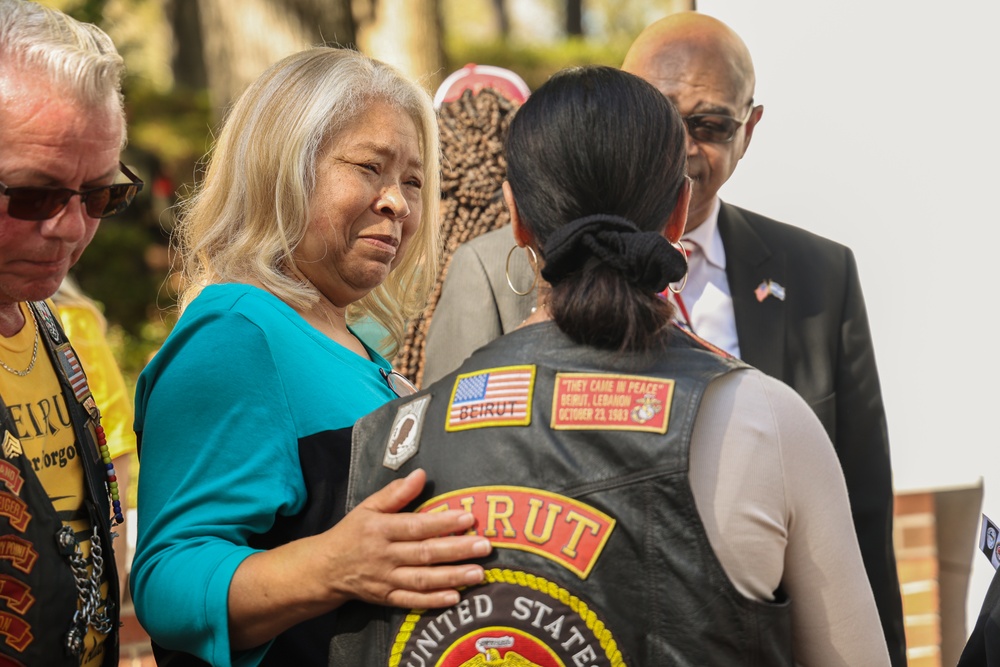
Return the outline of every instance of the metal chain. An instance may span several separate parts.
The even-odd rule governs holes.
[[[109,607],[112,603],[106,601],[102,604],[100,587],[103,574],[103,552],[97,526],[93,527],[91,539],[91,567],[88,573],[87,560],[83,557],[80,545],[71,527],[65,525],[59,532],[58,537],[59,543],[70,564],[78,594],[79,608],[74,614],[72,626],[67,637],[67,647],[72,654],[79,655],[83,647],[83,637],[88,626],[93,627],[99,634],[108,635],[114,626],[109,616]]]
[[[34,342],[32,354],[29,364],[25,370],[17,370],[9,366],[0,359],[0,365],[3,369],[19,377],[26,377],[33,369],[36,363],[40,337],[38,324],[31,306],[27,306],[34,328]]]

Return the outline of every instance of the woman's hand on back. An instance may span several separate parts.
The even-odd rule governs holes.
[[[424,471],[418,469],[405,478],[395,480],[367,498],[329,531],[248,556],[238,567],[230,584],[229,603],[230,646],[234,651],[258,646],[298,623],[335,609],[351,599],[407,608],[439,608],[459,603],[458,588],[482,582],[485,573],[481,565],[459,562],[488,555],[493,548],[485,537],[465,534],[475,522],[472,514],[459,510],[425,513],[400,513],[422,490],[427,479]]]
[[[486,556],[493,550],[489,540],[480,536],[463,534],[474,525],[472,514],[459,510],[425,513],[398,513],[419,495],[426,481],[424,470],[416,470],[405,478],[395,480],[367,498],[335,526],[320,537],[335,545],[325,552],[325,569],[332,573],[331,584],[342,596],[381,604],[414,608],[436,608],[456,604],[459,600],[457,588],[480,583],[485,573],[480,565],[451,563]]]

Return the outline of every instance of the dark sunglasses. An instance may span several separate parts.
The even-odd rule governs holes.
[[[411,395],[417,392],[417,388],[410,380],[400,373],[394,370],[388,371],[383,368],[379,368],[380,373],[390,389],[399,397],[403,397]]]
[[[736,118],[721,114],[694,114],[683,117],[689,134],[692,139],[700,142],[724,144],[732,142],[737,132],[749,119],[755,107],[752,103],[746,116],[742,121]]]
[[[87,215],[93,218],[106,218],[119,213],[129,206],[135,196],[145,184],[120,161],[119,166],[121,172],[132,182],[127,184],[114,184],[81,191],[49,186],[29,187],[8,187],[0,181],[0,194],[9,198],[7,204],[7,215],[16,219],[32,221],[46,220],[55,216],[64,210],[74,195],[79,195],[85,207]]]

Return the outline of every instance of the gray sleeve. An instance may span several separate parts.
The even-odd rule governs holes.
[[[454,254],[444,281],[441,294],[428,329],[424,350],[425,358],[422,385],[426,386],[454,370],[475,350],[503,334],[497,302],[486,269],[481,258],[474,248],[467,244],[459,247]]]

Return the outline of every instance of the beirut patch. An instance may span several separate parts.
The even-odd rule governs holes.
[[[551,428],[555,430],[612,430],[666,433],[674,386],[673,380],[640,376],[590,373],[557,373],[553,392]]]
[[[382,464],[387,468],[394,470],[399,470],[400,466],[415,455],[419,448],[420,435],[423,427],[423,420],[426,409],[431,399],[430,395],[426,395],[402,405],[398,409],[391,428]]]
[[[565,667],[626,667],[626,662],[611,631],[597,611],[570,591],[531,573],[502,569],[487,570],[484,584],[464,589],[459,604],[443,610],[415,611],[409,613],[397,632],[388,664],[392,667]]]
[[[416,512],[437,512],[452,509],[460,509],[473,514],[476,520],[475,527],[471,534],[478,534],[488,538],[495,547],[529,552],[558,563],[582,579],[586,579],[599,557],[616,524],[614,518],[578,500],[534,488],[511,486],[482,486],[457,490],[433,498],[417,508]]]
[[[483,427],[529,425],[531,417],[531,401],[536,370],[534,365],[521,365],[495,368],[459,375],[456,379],[449,403],[446,431],[458,431]]]

